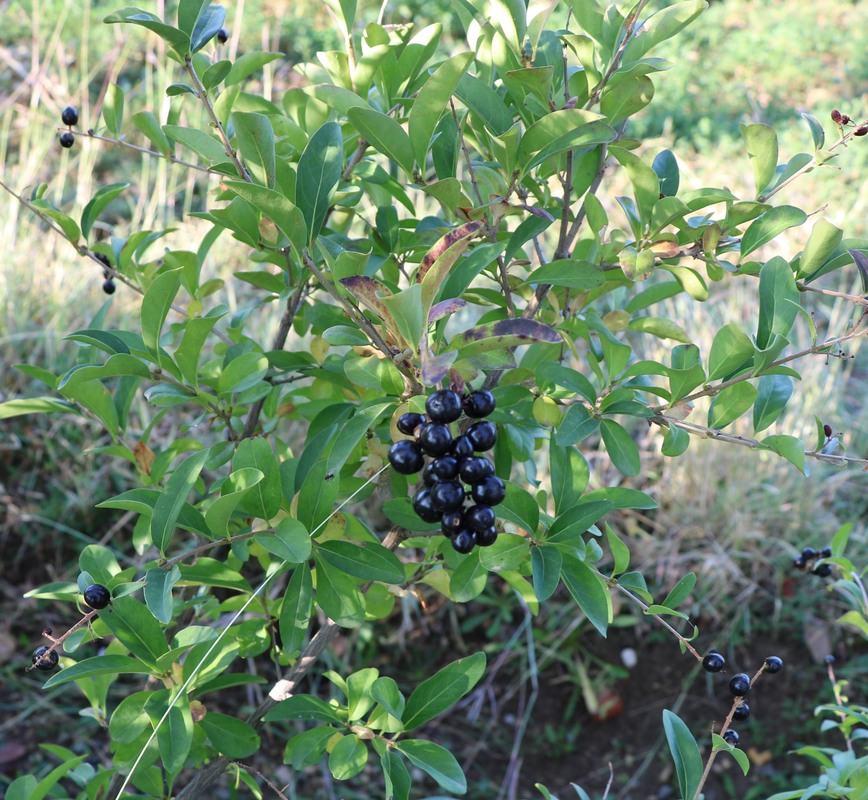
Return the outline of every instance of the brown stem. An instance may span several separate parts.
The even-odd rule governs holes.
[[[90,622],[95,617],[99,614],[99,610],[94,609],[89,612],[63,634],[56,639],[45,632],[42,634],[52,642],[52,643],[43,654],[39,658],[40,662],[47,660],[51,653],[56,651],[71,634]],[[37,668],[35,663],[26,668],[26,672]]]

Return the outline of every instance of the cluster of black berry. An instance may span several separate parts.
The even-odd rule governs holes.
[[[795,567],[801,571],[803,571],[811,566],[817,560],[831,557],[832,551],[830,547],[826,547],[819,551],[811,547],[805,547],[797,558],[793,562]],[[832,568],[830,564],[825,563],[814,566],[809,570],[820,577],[829,577],[832,572]]]
[[[109,295],[114,293],[116,289],[116,286],[113,280],[112,275],[111,263],[107,256],[101,253],[95,253],[95,258],[104,265],[104,282],[102,286],[104,292]]]
[[[32,667],[42,671],[50,671],[56,667],[60,658],[56,649],[67,636],[62,636],[60,640],[52,638],[52,628],[46,628],[42,634],[53,642],[52,646],[41,646],[32,653]],[[97,584],[91,584],[84,590],[83,597],[85,604],[94,610],[101,610],[107,607],[111,601],[111,593],[107,587]]]
[[[79,118],[77,108],[70,106],[66,106],[63,110],[61,115],[62,123],[70,128],[78,123]],[[74,134],[69,130],[62,133],[59,140],[62,147],[67,148],[71,148],[74,143]]]
[[[469,553],[475,545],[488,546],[495,542],[497,536],[494,507],[505,499],[505,483],[494,475],[494,465],[490,460],[477,454],[491,450],[497,439],[496,425],[485,419],[496,407],[494,396],[487,390],[473,391],[463,397],[453,390],[437,390],[426,399],[427,418],[420,413],[405,413],[398,419],[397,426],[400,432],[415,438],[396,442],[389,449],[388,460],[398,473],[413,474],[422,471],[423,485],[414,497],[413,506],[420,518],[427,522],[440,522],[443,533],[449,537],[455,550],[461,553]],[[463,434],[454,438],[449,424],[461,418],[462,412],[468,417],[479,420],[469,425]],[[432,457],[426,465],[425,455]],[[473,500],[465,507],[465,499]]]
[[[729,690],[734,698],[742,698],[747,695],[751,687],[751,678],[745,673],[738,673],[729,681]],[[710,650],[702,660],[702,666],[707,672],[714,673],[722,671],[726,665],[724,656],[716,650]],[[747,702],[740,699],[732,712],[732,722],[745,721],[750,715],[750,708]],[[776,656],[769,656],[765,660],[761,671],[773,674],[780,672],[783,668],[783,660]],[[740,738],[738,732],[732,728],[726,728],[721,737],[732,746],[738,746]]]

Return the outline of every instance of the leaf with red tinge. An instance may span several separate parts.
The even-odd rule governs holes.
[[[451,298],[440,302],[432,306],[428,314],[428,323],[431,324],[437,320],[452,314],[456,312],[467,305],[466,301],[459,298]]]
[[[461,358],[471,357],[494,350],[505,349],[538,342],[543,343],[559,344],[563,342],[561,335],[550,326],[534,320],[522,319],[508,319],[471,328],[459,337],[455,337],[450,344],[450,350],[457,350]]]
[[[355,298],[371,311],[391,329],[395,328],[394,319],[386,304],[382,302],[382,296],[390,296],[391,292],[384,284],[373,278],[359,275],[340,279],[340,284]]]
[[[458,355],[457,351],[449,351],[438,356],[432,352],[424,338],[420,350],[422,373],[422,384],[429,386],[435,386],[445,377]]]
[[[423,303],[426,310],[430,307],[441,285],[458,259],[468,247],[471,239],[483,226],[483,221],[470,221],[447,233],[437,241],[424,257],[416,273],[416,281],[423,284]]]

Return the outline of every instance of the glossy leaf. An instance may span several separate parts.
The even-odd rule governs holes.
[[[295,694],[279,702],[264,716],[267,721],[297,720],[315,720],[339,724],[343,723],[344,719],[335,706],[317,697],[306,694]]]
[[[843,237],[843,232],[838,228],[824,219],[820,219],[815,223],[798,263],[798,278],[805,278],[818,271],[826,262],[839,246]]]
[[[255,182],[274,189],[276,168],[275,140],[273,127],[269,117],[262,113],[236,111],[232,113],[231,120],[234,127],[240,154],[248,171]]]
[[[113,599],[110,613],[101,613],[100,619],[123,645],[135,656],[149,666],[155,665],[160,657],[169,650],[164,632],[152,613],[140,602],[131,597],[127,596]]]
[[[760,272],[759,299],[760,303],[756,342],[759,349],[766,349],[776,334],[785,337],[789,334],[797,316],[800,303],[800,294],[790,265],[782,257],[776,257],[765,263]]]
[[[403,716],[403,722],[406,730],[411,730],[435,718],[455,704],[475,686],[484,673],[486,662],[484,653],[479,652],[453,662],[440,670],[417,687],[408,698]]]
[[[260,747],[260,736],[253,727],[245,721],[214,711],[209,710],[207,714],[198,722],[210,742],[217,751],[227,757],[237,759],[246,758],[257,752]]]
[[[324,559],[318,558],[316,564],[316,602],[333,621],[342,627],[353,628],[359,625],[364,620],[365,612],[364,599],[357,583],[340,570],[332,566]]]
[[[607,452],[614,465],[623,473],[630,476],[638,475],[641,467],[641,462],[638,447],[624,427],[610,419],[602,419],[600,425],[600,432]]]
[[[219,5],[214,4],[203,7],[190,34],[191,40],[191,52],[196,53],[208,44],[217,34],[225,22],[226,12],[225,8]]]
[[[185,459],[175,470],[160,495],[154,507],[151,523],[151,539],[160,552],[165,555],[180,513],[201,472],[209,456],[209,450],[201,450]]]
[[[564,553],[561,571],[561,578],[570,594],[591,623],[601,635],[605,637],[610,619],[610,599],[602,578],[596,574],[588,565],[571,555]]]
[[[325,541],[317,550],[318,558],[323,559],[336,568],[348,574],[366,581],[374,580],[392,584],[401,583],[404,579],[404,570],[400,561],[392,552],[381,545],[369,542],[362,545],[347,541]]]
[[[88,202],[82,212],[81,221],[81,233],[84,238],[88,239],[94,223],[105,208],[131,185],[127,182],[120,182],[107,185],[100,188]]]
[[[305,220],[309,243],[313,242],[319,234],[341,177],[343,154],[343,139],[340,126],[334,122],[326,122],[310,138],[298,161],[296,189],[296,204],[301,210]]]
[[[358,131],[361,136],[379,152],[396,162],[407,174],[412,173],[414,162],[414,152],[409,136],[395,119],[371,108],[359,105],[355,107],[347,108],[346,115],[350,122]]]
[[[290,243],[299,251],[307,244],[308,234],[308,229],[305,216],[300,209],[281,193],[256,184],[252,184],[241,181],[226,181],[225,186],[271,220],[286,239]]]
[[[757,388],[745,380],[727,387],[714,397],[708,415],[708,427],[720,429],[728,425],[748,410],[753,404],[757,397]]]
[[[703,771],[703,763],[697,743],[684,722],[675,714],[668,710],[663,710],[663,717],[664,730],[675,767],[682,798],[694,798],[701,782]]]
[[[409,740],[400,740],[396,747],[400,752],[404,754],[413,765],[425,772],[447,791],[458,794],[464,794],[467,789],[467,783],[463,771],[455,758],[448,750],[430,741],[415,739]]]
[[[560,574],[563,562],[563,557],[559,548],[547,546],[539,546],[531,548],[531,563],[534,589],[537,597],[540,602],[548,600],[560,584]]]
[[[756,432],[764,430],[777,420],[784,410],[793,390],[793,379],[785,375],[765,375],[760,378],[757,387],[757,398],[754,405],[753,418],[753,425]]]
[[[162,360],[160,338],[163,325],[176,295],[180,287],[181,279],[181,269],[175,269],[163,273],[154,279],[146,291],[142,300],[141,313],[141,332],[144,345],[148,349],[159,365]]]
[[[85,659],[62,670],[49,678],[42,687],[46,689],[81,679],[88,679],[103,675],[132,674],[146,674],[151,671],[137,659],[122,655],[104,655]]]
[[[221,496],[213,501],[206,511],[205,516],[206,523],[215,538],[226,537],[229,533],[229,525],[233,514],[246,495],[255,489],[263,480],[265,475],[261,470],[250,468],[242,468],[234,471],[222,483],[220,489]]]
[[[328,764],[330,773],[338,780],[346,780],[356,775],[365,768],[368,758],[368,749],[364,741],[354,734],[350,734],[343,737],[329,754]]]
[[[588,484],[590,476],[588,464],[581,452],[573,447],[564,447],[552,440],[549,449],[552,494],[555,502],[555,514],[561,514],[575,505]]]
[[[798,437],[787,435],[773,435],[764,438],[761,443],[765,447],[773,451],[787,460],[803,474],[807,474],[805,459],[805,449],[804,442]]]
[[[301,563],[294,571],[285,591],[278,620],[281,639],[284,651],[291,655],[300,651],[307,633],[311,614],[313,595],[313,590],[310,566],[305,563]]]
[[[162,762],[167,773],[173,776],[178,774],[182,768],[191,748],[193,737],[193,726],[189,701],[184,694],[169,710],[170,694],[169,690],[153,691],[144,705],[144,709],[157,731],[157,742]]]
[[[752,222],[741,238],[740,261],[744,261],[746,256],[774,239],[784,231],[792,227],[801,225],[808,219],[804,211],[793,206],[784,205],[771,208]]]
[[[754,346],[751,340],[736,323],[728,323],[716,332],[709,354],[708,380],[724,379],[745,367],[752,359],[754,352]]]
[[[279,474],[279,463],[268,441],[263,438],[250,438],[240,441],[232,460],[232,466],[234,471],[250,468],[260,471],[263,475],[263,479],[255,484],[251,491],[245,494],[240,505],[242,511],[258,518],[268,520],[273,518],[280,509],[282,498],[282,490]]]
[[[159,622],[165,625],[171,621],[173,609],[172,588],[182,576],[177,566],[173,566],[170,570],[151,568],[145,574],[145,580],[144,597],[147,608]]]
[[[774,176],[777,165],[778,155],[778,140],[774,129],[767,125],[759,123],[747,125],[740,125],[741,133],[746,145],[754,176],[756,195],[759,198]]]
[[[190,36],[179,29],[166,24],[156,15],[134,7],[126,7],[109,15],[104,19],[104,23],[128,23],[142,26],[156,33],[173,48],[176,54],[183,58],[190,48]]]

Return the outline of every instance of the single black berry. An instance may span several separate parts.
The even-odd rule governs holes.
[[[474,484],[494,474],[494,467],[491,461],[481,456],[472,456],[461,460],[459,467],[459,473],[461,480],[465,483]]]
[[[836,124],[840,124],[842,117],[841,112],[837,109],[833,109],[831,112],[831,118]]]
[[[216,35],[217,41],[222,44],[226,43],[228,40],[228,31],[224,28],[220,28]]]
[[[831,654],[827,654],[824,658],[823,660],[825,664],[829,665],[833,664],[837,661],[836,660],[835,656]]]
[[[438,390],[431,394],[426,401],[426,410],[430,419],[434,422],[445,423],[449,423],[456,420],[461,416],[462,410],[462,404],[460,395],[456,392],[452,390]]]
[[[793,563],[796,568],[800,570],[804,570],[806,563],[805,559],[800,555],[794,559]]]
[[[102,288],[105,293],[110,295],[114,293],[116,289],[116,285],[111,278],[107,278],[103,283]]]
[[[820,558],[828,558],[832,556],[832,550],[830,547],[826,547],[821,550],[819,554]]]
[[[462,506],[464,499],[464,491],[461,485],[455,481],[444,481],[436,483],[431,489],[431,497],[433,506],[444,512],[457,510]]]
[[[93,609],[98,610],[104,609],[109,605],[111,598],[110,592],[105,586],[97,584],[92,584],[85,589],[83,593],[85,603]]]
[[[489,476],[472,485],[471,491],[471,495],[476,504],[491,506],[497,505],[504,500],[506,491],[504,482],[499,478],[495,476]]]
[[[465,458],[473,455],[474,451],[473,443],[467,435],[460,435],[454,439],[452,450],[452,454],[457,458]]]
[[[475,418],[483,418],[488,416],[495,410],[496,404],[495,398],[491,392],[486,390],[476,390],[465,396],[462,402],[464,412],[468,417]]]
[[[730,693],[735,696],[743,696],[747,694],[750,688],[750,679],[748,675],[744,673],[738,673],[730,680],[729,687]]]
[[[829,577],[832,573],[832,568],[830,564],[821,564],[813,570],[813,574],[814,574],[820,577]]]
[[[443,455],[449,452],[453,445],[453,439],[448,425],[437,422],[430,422],[422,427],[419,437],[419,442],[424,452],[429,455],[436,456]]]
[[[38,669],[44,671],[51,671],[58,663],[59,657],[57,652],[53,650],[49,653],[49,647],[45,646],[41,646],[34,651],[32,655],[32,663]]]
[[[453,480],[459,475],[459,462],[454,456],[446,455],[436,458],[431,462],[432,472],[438,480]]]
[[[805,561],[809,561],[814,559],[818,556],[817,552],[814,548],[810,547],[805,547],[802,551],[801,556]]]
[[[833,432],[832,426],[826,423],[823,427],[824,434],[827,439],[831,437]]]
[[[444,513],[441,522],[441,529],[444,534],[448,536],[452,536],[462,529],[466,527],[465,522],[465,518],[460,510],[455,510]]]
[[[494,510],[490,506],[484,505],[473,505],[468,508],[465,513],[466,526],[471,530],[478,533],[494,526],[496,517]]]
[[[496,527],[492,526],[476,533],[476,543],[483,548],[494,544],[497,538],[497,532]]]
[[[724,657],[716,651],[711,651],[703,658],[702,663],[703,668],[708,672],[713,673],[719,672],[724,669],[726,663]]]
[[[476,539],[474,534],[467,530],[461,530],[452,538],[451,542],[454,549],[458,552],[464,554],[471,552],[476,543]]]
[[[424,458],[419,445],[414,442],[407,440],[401,440],[391,445],[388,452],[388,460],[395,471],[402,474],[411,474],[419,472],[424,467]]]
[[[61,118],[64,125],[73,126],[77,124],[79,117],[77,109],[72,106],[67,106],[62,111]]]
[[[723,739],[729,744],[733,746],[737,746],[740,738],[738,732],[730,728],[725,731],[723,735]]]
[[[741,702],[735,709],[733,713],[733,720],[738,721],[743,721],[749,718],[750,712],[750,708],[747,702]]]
[[[443,512],[434,507],[431,496],[431,491],[427,488],[419,491],[415,496],[413,502],[413,507],[416,513],[423,521],[431,523],[440,521]]]
[[[70,148],[73,146],[75,138],[73,133],[68,131],[61,134],[59,138],[60,143],[63,148]]]
[[[863,124],[857,127],[853,132],[854,136],[859,136],[859,137],[868,135],[868,125]]]
[[[783,663],[782,659],[776,656],[770,656],[765,659],[765,671],[771,674],[779,673],[783,668]]]
[[[425,486],[431,487],[439,480],[433,471],[433,462],[429,462],[424,468],[422,472],[422,479]]]
[[[472,443],[474,451],[479,452],[490,450],[495,444],[497,437],[496,425],[489,421],[479,421],[469,426],[466,431],[466,434]]]
[[[417,413],[409,412],[400,416],[397,421],[396,426],[399,431],[406,435],[413,435],[416,428],[419,427],[425,423],[425,419],[424,415]]]

